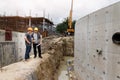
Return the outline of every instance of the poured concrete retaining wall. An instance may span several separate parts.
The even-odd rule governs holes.
[[[76,74],[79,78],[79,80],[120,80],[120,45],[118,44],[114,44],[112,40],[113,33],[120,32],[120,2],[117,3],[112,5],[97,11],[86,16],[78,20],[76,24],[75,31],[75,46],[74,51],[75,49],[75,68]]]
[[[0,66],[2,67],[17,61],[17,56],[15,47],[15,43],[13,42],[0,42]]]
[[[20,60],[24,58],[25,50],[25,44],[24,37],[25,33],[16,32],[12,32],[12,41],[5,41],[5,30],[0,30],[0,56],[1,54],[0,58],[1,56],[0,61],[1,61],[0,66],[4,66],[15,62]]]

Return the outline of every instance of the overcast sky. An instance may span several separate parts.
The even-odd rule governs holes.
[[[5,15],[3,14],[9,15],[13,15],[13,16],[18,14],[20,16],[28,16],[30,13],[30,9],[31,11],[31,15],[34,16],[42,17],[43,15],[44,10],[45,12],[45,16],[47,19],[49,14],[49,19],[53,19],[51,20],[56,24],[60,22],[65,18],[69,16],[69,13],[71,5],[71,0],[0,0],[0,15]],[[76,20],[77,20],[82,17],[90,13],[99,9],[107,6],[116,2],[120,1],[120,0],[72,0],[74,1],[73,8],[73,19]]]

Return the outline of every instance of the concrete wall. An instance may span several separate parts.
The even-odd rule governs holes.
[[[86,16],[78,20],[76,24],[75,31],[75,45],[74,49],[75,53],[75,68],[76,74],[79,78],[79,80],[120,80],[120,45],[117,45],[112,42],[112,37],[114,33],[119,32],[120,32],[120,2],[117,3],[112,5],[97,11]]]
[[[24,39],[25,33],[15,32],[12,33],[13,38],[13,42],[15,42],[16,47],[16,51],[18,54],[18,60],[23,59],[24,58],[25,50],[25,40]]]
[[[2,67],[9,64],[17,61],[17,56],[15,48],[15,43],[13,42],[0,42],[0,66]]]
[[[1,61],[0,66],[4,66],[12,63],[20,60],[24,58],[25,50],[25,45],[24,36],[25,34],[24,33],[16,32],[12,32],[12,41],[5,41],[5,31],[4,30],[0,30],[0,58],[1,56],[0,61]]]

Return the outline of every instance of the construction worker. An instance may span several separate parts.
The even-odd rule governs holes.
[[[37,52],[36,47],[38,50],[38,51],[39,55],[38,53],[39,58],[42,58],[41,53],[41,49],[42,39],[42,35],[38,32],[38,28],[36,26],[34,29],[34,33],[32,35],[33,45],[34,57],[35,59],[37,56]]]
[[[32,32],[33,30],[30,26],[27,30],[27,33],[25,35],[25,39],[24,37],[25,41],[26,48],[25,55],[25,60],[29,59],[30,58],[29,54],[31,50],[32,38]]]

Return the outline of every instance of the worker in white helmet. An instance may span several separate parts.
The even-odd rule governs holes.
[[[42,39],[42,35],[38,32],[38,28],[36,27],[35,26],[34,31],[32,37],[33,41],[33,45],[34,57],[35,59],[37,56],[37,50],[35,49],[38,49],[38,54],[39,58],[42,58],[41,53],[41,49]]]

